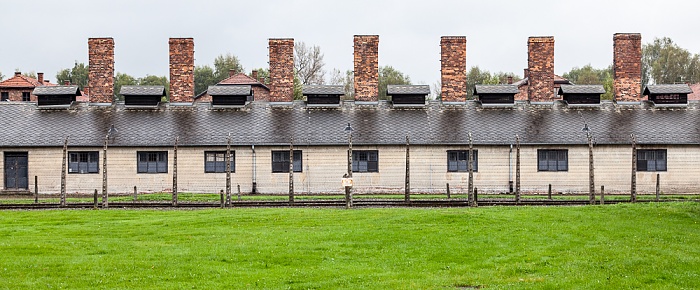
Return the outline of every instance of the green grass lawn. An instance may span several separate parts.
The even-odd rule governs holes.
[[[570,207],[496,207],[429,209],[404,208],[336,209],[292,208],[250,208],[191,210],[76,210],[0,211],[0,289],[106,288],[207,289],[213,288],[334,289],[388,289],[468,289],[473,286],[497,289],[645,288],[650,289],[697,288],[700,277],[700,202],[652,203]]]

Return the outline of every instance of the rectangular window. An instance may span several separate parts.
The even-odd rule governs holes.
[[[539,149],[538,152],[538,171],[568,171],[568,150],[549,150]]]
[[[469,150],[447,150],[448,172],[468,172],[468,166]],[[477,173],[478,170],[478,150],[472,150],[473,155],[472,164],[472,170]]]
[[[204,166],[205,170],[205,173],[226,173],[226,162],[225,164],[226,151],[206,151],[205,154],[205,162]],[[231,172],[235,172],[235,151],[231,151],[230,162]]]
[[[352,158],[353,159],[352,164],[352,172],[378,172],[378,150],[367,150],[365,151],[359,150],[357,151],[353,151]]]
[[[637,171],[667,171],[667,149],[637,149]]]
[[[68,173],[75,174],[99,173],[99,153],[96,151],[89,151],[87,152],[68,152]]]
[[[9,93],[7,92],[0,92],[0,101],[9,101]]]
[[[167,151],[138,151],[137,154],[138,163],[137,161],[137,173],[167,173],[168,169]]]
[[[22,92],[22,101],[27,102],[29,102],[31,100],[30,97],[30,92]]]
[[[284,151],[272,151],[272,173],[285,172],[289,172],[289,149]],[[294,150],[293,155],[293,172],[302,172],[302,150]]]

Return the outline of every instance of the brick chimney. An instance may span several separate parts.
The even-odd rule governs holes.
[[[269,102],[292,102],[294,98],[294,38],[269,38],[269,55],[270,93]]]
[[[258,72],[257,70],[253,70],[252,73],[252,78],[256,80],[257,81],[259,81],[258,76]]]
[[[22,76],[21,75],[21,71],[16,71],[14,75],[16,77]]]
[[[614,95],[615,100],[620,101],[640,101],[642,97],[641,90],[641,56],[642,52],[641,45],[641,34],[637,33],[616,33],[613,37],[614,44],[613,49]]]
[[[44,73],[40,72],[38,73],[37,74],[37,80],[42,86],[44,83]]]
[[[113,82],[114,84],[114,42],[113,38],[89,38],[88,43],[89,65],[88,84],[89,89],[92,94],[89,100],[90,103],[111,103],[114,96]]]
[[[553,101],[555,97],[554,92],[554,38],[551,36],[544,36],[542,37],[529,37],[528,42],[528,78],[529,82],[528,91],[528,97],[530,101]]]
[[[170,103],[179,103],[192,102],[194,97],[194,43],[193,38],[169,38],[169,56],[170,78]]]
[[[508,76],[507,79],[507,84],[513,84],[513,78],[512,76]]]
[[[64,85],[66,86],[70,85],[70,81],[68,80],[64,80]]]
[[[378,101],[379,86],[378,73],[378,53],[379,35],[354,35],[354,88],[356,101],[367,101],[374,102]]]
[[[233,69],[229,69],[229,77],[233,77],[235,74],[235,70]]]
[[[441,98],[443,102],[465,102],[467,93],[466,70],[466,36],[442,36],[440,41],[441,51]]]

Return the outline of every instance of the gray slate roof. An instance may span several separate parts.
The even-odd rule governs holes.
[[[387,95],[411,94],[414,95],[426,95],[430,94],[430,87],[427,85],[387,85]]]
[[[649,85],[645,87],[644,91],[644,95],[657,94],[689,94],[694,93],[687,84],[663,84],[661,85]]]
[[[77,96],[81,95],[80,91],[78,86],[68,85],[70,86],[39,86],[34,89],[32,93],[33,94],[38,96],[43,95],[72,95]]]
[[[165,90],[164,86],[122,86],[120,90],[120,95],[138,95],[147,96],[145,95],[152,96],[165,96]]]
[[[517,85],[475,85],[474,92],[475,95],[488,94],[517,94],[519,91]]]
[[[437,145],[444,144],[467,144],[469,131],[473,134],[474,144],[508,145],[515,143],[515,134],[519,135],[522,144],[586,144],[586,136],[581,130],[586,122],[590,128],[597,144],[630,144],[630,133],[635,133],[639,144],[686,144],[696,146],[700,141],[700,102],[691,101],[686,108],[657,108],[645,101],[634,105],[619,105],[606,100],[596,107],[572,108],[559,101],[545,106],[520,102],[509,108],[483,108],[477,102],[469,101],[462,105],[443,104],[438,101],[431,101],[423,108],[395,108],[387,100],[371,106],[345,102],[338,108],[312,108],[298,101],[291,106],[276,107],[267,102],[253,102],[244,108],[234,109],[214,109],[207,103],[198,103],[192,106],[169,105],[153,110],[125,109],[123,105],[99,106],[83,103],[67,110],[42,110],[30,103],[0,102],[0,116],[13,122],[13,126],[5,126],[0,132],[0,147],[62,146],[64,138],[70,135],[69,146],[88,146],[101,147],[107,131],[112,123],[118,131],[109,146],[172,146],[177,136],[181,146],[224,146],[230,132],[233,145],[288,145],[291,136],[297,145],[346,145],[347,137],[343,130],[349,122],[354,129],[353,143],[358,145],[405,144],[405,137],[409,135],[411,144]]]
[[[604,94],[605,92],[603,85],[561,85],[561,86],[558,92],[559,95],[568,94]]]
[[[208,94],[212,96],[247,96],[251,94],[251,85],[216,85],[214,86],[209,86],[207,90]]]
[[[305,95],[345,95],[344,86],[340,85],[304,85],[302,89],[302,94]]]

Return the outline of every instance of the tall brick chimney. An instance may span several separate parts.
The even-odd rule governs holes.
[[[641,56],[642,52],[641,45],[641,34],[637,33],[616,33],[613,37],[614,44],[613,49],[614,92],[614,98],[618,101],[640,101],[642,97],[641,90]]]
[[[37,80],[42,86],[44,83],[44,73],[40,72],[38,73],[37,74]]]
[[[378,101],[379,88],[378,71],[378,53],[379,35],[354,35],[354,88],[356,101],[367,101],[374,102]]]
[[[91,94],[89,101],[91,103],[112,103],[114,96],[114,42],[113,38],[88,38],[88,47],[89,61],[88,87]]]
[[[544,36],[542,37],[529,37],[528,42],[528,79],[529,83],[528,90],[528,97],[530,101],[553,101],[555,96],[554,91],[554,38],[551,36]]]
[[[194,97],[194,43],[193,38],[169,38],[169,56],[170,78],[170,103],[177,103],[192,102]]]
[[[269,102],[292,102],[294,98],[294,38],[269,38],[269,53],[270,95]]]
[[[466,101],[467,90],[466,73],[466,36],[442,36],[440,41],[441,51],[441,98],[443,102],[462,102]]]

